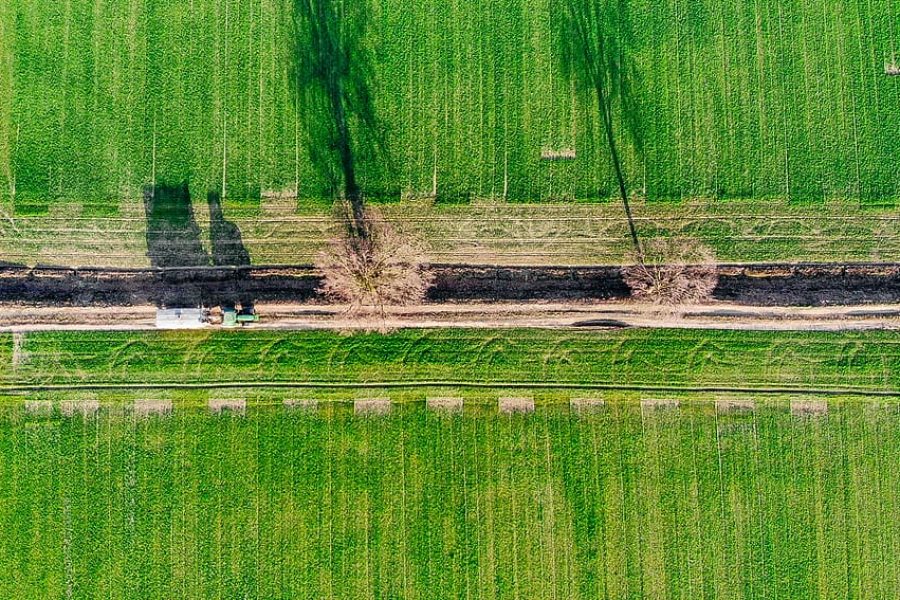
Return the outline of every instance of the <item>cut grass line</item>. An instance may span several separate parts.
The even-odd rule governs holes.
[[[411,388],[446,387],[480,389],[560,389],[675,392],[694,393],[737,393],[783,395],[868,396],[900,398],[900,390],[890,390],[859,387],[812,387],[790,386],[763,387],[693,386],[596,383],[571,383],[508,381],[478,382],[454,381],[383,381],[340,382],[327,381],[232,381],[189,383],[163,382],[155,383],[125,383],[20,384],[0,385],[0,392],[11,393],[43,391],[173,389],[221,389],[244,388],[293,389],[358,389],[389,388],[394,389]]]

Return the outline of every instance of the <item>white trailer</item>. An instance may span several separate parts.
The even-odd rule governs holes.
[[[157,310],[156,319],[156,327],[160,329],[195,329],[204,328],[209,325],[207,311],[201,308],[167,308]]]

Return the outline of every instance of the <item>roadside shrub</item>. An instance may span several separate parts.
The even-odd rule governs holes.
[[[328,242],[328,247],[317,256],[316,267],[325,279],[318,291],[331,301],[348,304],[348,313],[373,326],[366,328],[384,330],[385,309],[389,306],[404,306],[422,302],[434,279],[424,259],[425,251],[423,245],[416,240],[403,236],[374,209],[367,207],[365,215],[367,237],[360,237],[353,234],[350,227],[344,227],[339,235]]]
[[[711,250],[693,238],[671,237],[673,238],[653,238],[643,243],[643,260],[634,252],[632,256],[633,265],[622,268],[623,279],[630,289],[634,299],[669,307],[703,302],[709,300],[718,281],[715,256]]]

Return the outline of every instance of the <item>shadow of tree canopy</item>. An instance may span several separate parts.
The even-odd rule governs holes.
[[[372,95],[375,63],[365,34],[372,19],[370,3],[365,0],[292,0],[292,17],[294,44],[292,54],[292,72],[295,83],[295,102],[304,131],[307,150],[316,169],[334,196],[342,196],[351,204],[353,220],[361,227],[363,216],[363,191],[360,182],[360,166],[378,161],[390,171],[390,161],[386,150],[384,126],[377,117]]]
[[[244,245],[240,229],[233,222],[225,220],[219,192],[213,191],[207,194],[210,222],[210,243],[213,267],[238,267],[210,298],[208,303],[230,307],[239,302],[244,309],[251,308],[255,301],[254,294],[249,291],[249,271],[242,268],[251,266],[251,256]]]
[[[168,185],[146,186],[143,191],[144,204],[147,224],[146,231],[147,248],[151,266],[158,268],[197,267],[210,265],[210,258],[200,242],[201,230],[195,218],[188,185],[185,181],[179,185]]]
[[[563,0],[565,8],[555,20],[557,27],[557,39],[561,41],[563,50],[560,56],[563,73],[576,83],[576,89],[585,96],[586,103],[594,102],[598,84],[603,88],[609,108],[620,117],[622,127],[630,137],[638,151],[642,151],[644,137],[641,99],[642,77],[635,58],[639,44],[628,0]]]
[[[221,205],[220,193],[215,191],[209,193],[207,198],[210,220],[210,244],[213,266],[224,266],[243,267],[250,266],[251,260],[250,255],[243,243],[241,232],[237,225],[225,219]]]
[[[587,100],[596,100],[606,142],[623,206],[636,259],[642,263],[644,253],[630,205],[627,178],[619,151],[616,131],[621,127],[632,139],[638,153],[643,154],[643,138],[641,112],[635,91],[640,81],[634,54],[636,50],[636,39],[632,25],[627,0],[562,0],[565,4],[562,16],[555,21],[559,24],[558,38],[563,46],[562,59],[563,71]]]
[[[225,219],[218,192],[210,192],[207,197],[210,218],[209,241],[210,253],[205,249],[201,241],[201,229],[195,218],[188,183],[177,185],[157,185],[155,190],[149,186],[144,189],[144,201],[147,224],[146,233],[149,259],[153,268],[180,270],[163,272],[158,275],[156,301],[159,306],[232,306],[239,303],[246,307],[252,305],[255,299],[250,286],[248,268],[251,264],[251,257],[244,244],[240,230],[236,224]],[[209,267],[237,267],[236,269],[204,275],[202,271],[190,271]],[[207,281],[215,281],[215,285],[210,285]]]

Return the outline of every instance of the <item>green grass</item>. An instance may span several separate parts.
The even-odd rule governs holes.
[[[861,395],[830,396],[828,415],[793,417],[785,394],[754,394],[757,409],[749,414],[718,411],[712,401],[722,394],[564,389],[563,384],[861,387],[870,390],[898,390],[899,339],[895,332],[809,333],[645,330],[594,332],[433,330],[348,336],[322,332],[46,332],[25,334],[14,366],[12,335],[0,335],[0,596],[13,599],[42,597],[105,598],[190,597],[343,598],[704,598],[885,598],[900,586],[900,570],[891,557],[900,541],[895,450],[900,440],[898,400]],[[166,382],[343,381],[347,388],[269,389],[168,389]],[[388,395],[396,405],[388,417],[354,417],[348,399]],[[495,402],[503,395],[533,395],[538,409],[532,416],[499,416]],[[424,410],[422,400],[434,395],[459,395],[467,401],[463,414],[443,417]],[[168,416],[141,417],[128,408],[140,399],[171,399],[175,410]],[[574,415],[565,408],[570,398],[599,393],[608,404],[593,415]],[[205,407],[210,398],[246,398],[246,415],[212,415]],[[157,383],[157,389],[47,390],[43,385]],[[91,398],[101,405],[95,417],[63,417],[62,401]],[[439,380],[479,381],[485,387],[439,386],[388,388],[383,383]],[[641,408],[643,397],[676,398],[682,404],[672,411]],[[319,400],[317,412],[292,411],[281,405],[286,398]],[[29,412],[27,401],[51,402],[52,415]],[[9,388],[21,384],[39,384],[29,393]],[[503,386],[511,381],[527,382],[523,390]]]
[[[646,329],[611,332],[583,332],[528,330],[406,330],[389,335],[367,334],[348,336],[323,331],[283,332],[252,330],[229,332],[81,332],[27,333],[21,343],[19,364],[2,372],[0,384],[48,384],[220,382],[377,382],[455,381],[477,383],[510,383],[711,386],[815,386],[898,390],[900,386],[900,338],[896,332],[828,333],[762,332]],[[0,348],[11,347],[10,335],[0,336]]]
[[[634,402],[613,402],[605,412],[580,418],[552,410],[516,418],[481,415],[438,417],[412,406],[384,418],[359,419],[342,410],[306,416],[263,404],[252,405],[245,417],[217,416],[182,406],[194,400],[178,396],[172,417],[136,418],[121,408],[127,398],[102,395],[103,410],[95,419],[33,416],[6,397],[0,420],[0,593],[6,599],[70,596],[74,598],[251,597],[280,598],[586,598],[887,598],[900,586],[900,570],[892,557],[900,540],[895,449],[900,442],[900,416],[895,408],[836,400],[827,417],[792,418],[781,399],[771,398],[752,415],[716,414],[708,398],[694,398],[672,412],[643,412]]]
[[[712,248],[721,262],[900,261],[900,233],[895,209],[865,210],[842,201],[815,206],[749,200],[725,202],[709,201],[685,203],[639,202],[633,206],[639,233],[644,237],[677,235],[695,237]],[[513,203],[435,204],[403,202],[383,207],[383,212],[404,232],[424,240],[431,262],[515,265],[565,265],[620,264],[628,261],[631,248],[621,206],[615,203],[517,204]],[[103,216],[84,203],[59,200],[44,208],[45,214],[17,215],[9,222],[0,211],[0,260],[31,265],[46,264],[65,266],[148,267],[147,223],[142,202],[128,199],[115,205],[115,216]],[[327,203],[303,204],[298,211],[294,202],[281,200],[254,203],[228,202],[225,207],[225,217],[237,225],[254,265],[311,264],[336,228]],[[193,207],[200,233],[198,241],[210,253],[208,208],[205,198],[194,199]]]
[[[196,198],[221,185],[224,146],[227,162],[226,186],[230,198],[256,198],[262,190],[301,187],[301,197],[321,195],[322,186],[302,148],[303,129],[292,106],[286,51],[289,46],[286,3],[269,0],[66,1],[11,0],[0,5],[0,190],[7,196],[15,180],[16,205],[30,212],[60,196],[84,200],[91,206],[134,192],[152,177],[155,156],[156,181],[191,181]],[[842,197],[868,205],[894,205],[900,193],[896,157],[900,152],[900,79],[884,76],[884,60],[900,49],[900,10],[895,2],[791,0],[777,5],[716,0],[632,1],[619,19],[636,34],[630,49],[640,78],[632,82],[641,108],[642,152],[629,138],[621,140],[630,187],[649,199],[714,198],[790,199],[801,203]],[[550,0],[426,0],[371,2],[369,44],[377,56],[374,95],[387,129],[393,173],[382,164],[363,164],[361,176],[369,193],[429,194],[436,170],[439,194],[446,199],[501,196],[506,186],[511,200],[608,198],[613,195],[613,180],[592,108],[575,101],[558,65],[561,45],[552,32],[562,9]],[[540,162],[541,148],[576,147],[579,157],[569,164]]]

